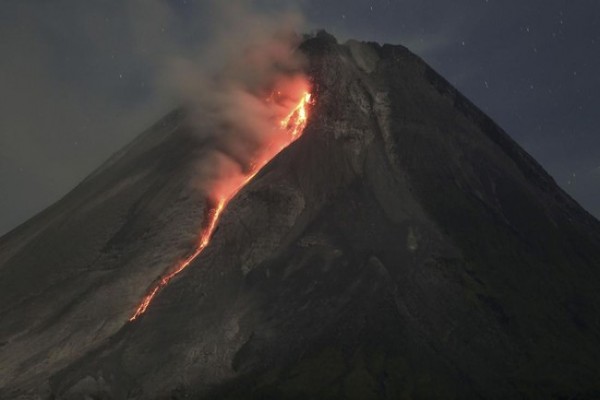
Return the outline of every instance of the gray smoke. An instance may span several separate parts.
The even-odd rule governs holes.
[[[212,40],[194,57],[176,57],[170,60],[167,69],[167,84],[175,89],[188,110],[190,124],[199,135],[211,137],[215,145],[211,153],[199,162],[197,185],[208,194],[217,197],[227,197],[253,168],[256,162],[265,156],[264,149],[282,132],[279,123],[297,103],[308,86],[308,80],[302,71],[304,60],[296,50],[300,37],[296,34],[302,25],[302,16],[298,13],[287,10],[267,14],[256,12],[244,2],[215,3],[212,9],[220,23],[212,33]]]

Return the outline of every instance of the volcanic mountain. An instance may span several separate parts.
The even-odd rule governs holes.
[[[383,399],[450,398],[600,398],[600,223],[563,192],[546,172],[497,125],[413,53],[403,47],[350,41],[342,45],[324,31],[302,42],[314,100],[303,135],[274,158],[232,198],[218,220],[209,245],[160,291],[142,315],[130,322],[143,297],[162,274],[193,251],[195,240],[211,215],[201,194],[192,186],[196,158],[202,157],[205,144],[193,133],[182,110],[172,112],[104,164],[63,199],[0,240],[0,398],[105,399]]]

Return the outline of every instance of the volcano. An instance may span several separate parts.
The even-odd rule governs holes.
[[[406,47],[353,41],[342,44],[322,31],[302,43],[313,100],[303,134],[262,168],[228,202],[210,232],[210,243],[163,286],[139,316],[140,303],[165,272],[194,252],[199,234],[215,213],[192,184],[196,160],[205,154],[206,143],[191,131],[184,109],[173,111],[101,166],[67,196],[0,240],[0,399],[254,399],[600,398],[600,223],[561,190],[543,168],[490,119]]]

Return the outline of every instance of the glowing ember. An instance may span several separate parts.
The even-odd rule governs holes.
[[[216,205],[209,212],[205,225],[202,230],[196,247],[192,254],[182,261],[153,284],[129,321],[134,321],[145,312],[158,292],[168,284],[170,280],[190,265],[193,260],[198,257],[209,244],[220,217],[229,201],[278,153],[301,136],[306,126],[308,117],[308,107],[311,103],[311,96],[310,92],[304,92],[299,102],[292,108],[290,112],[281,119],[278,131],[271,142],[267,143],[253,164],[250,172],[238,179],[234,179],[228,182],[223,182],[224,189],[216,190]]]

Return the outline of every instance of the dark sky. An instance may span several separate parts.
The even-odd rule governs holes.
[[[160,78],[165,58],[196,52],[211,39],[211,28],[218,24],[206,1],[178,0],[102,0],[86,3],[78,0],[7,0],[0,2],[0,236],[60,198],[102,162],[177,102]],[[305,0],[291,3],[304,14],[308,29],[325,28],[342,40],[353,38],[405,45],[423,58],[493,118],[555,177],[556,181],[594,215],[600,215],[600,0]],[[272,1],[256,1],[256,11],[268,10]]]

